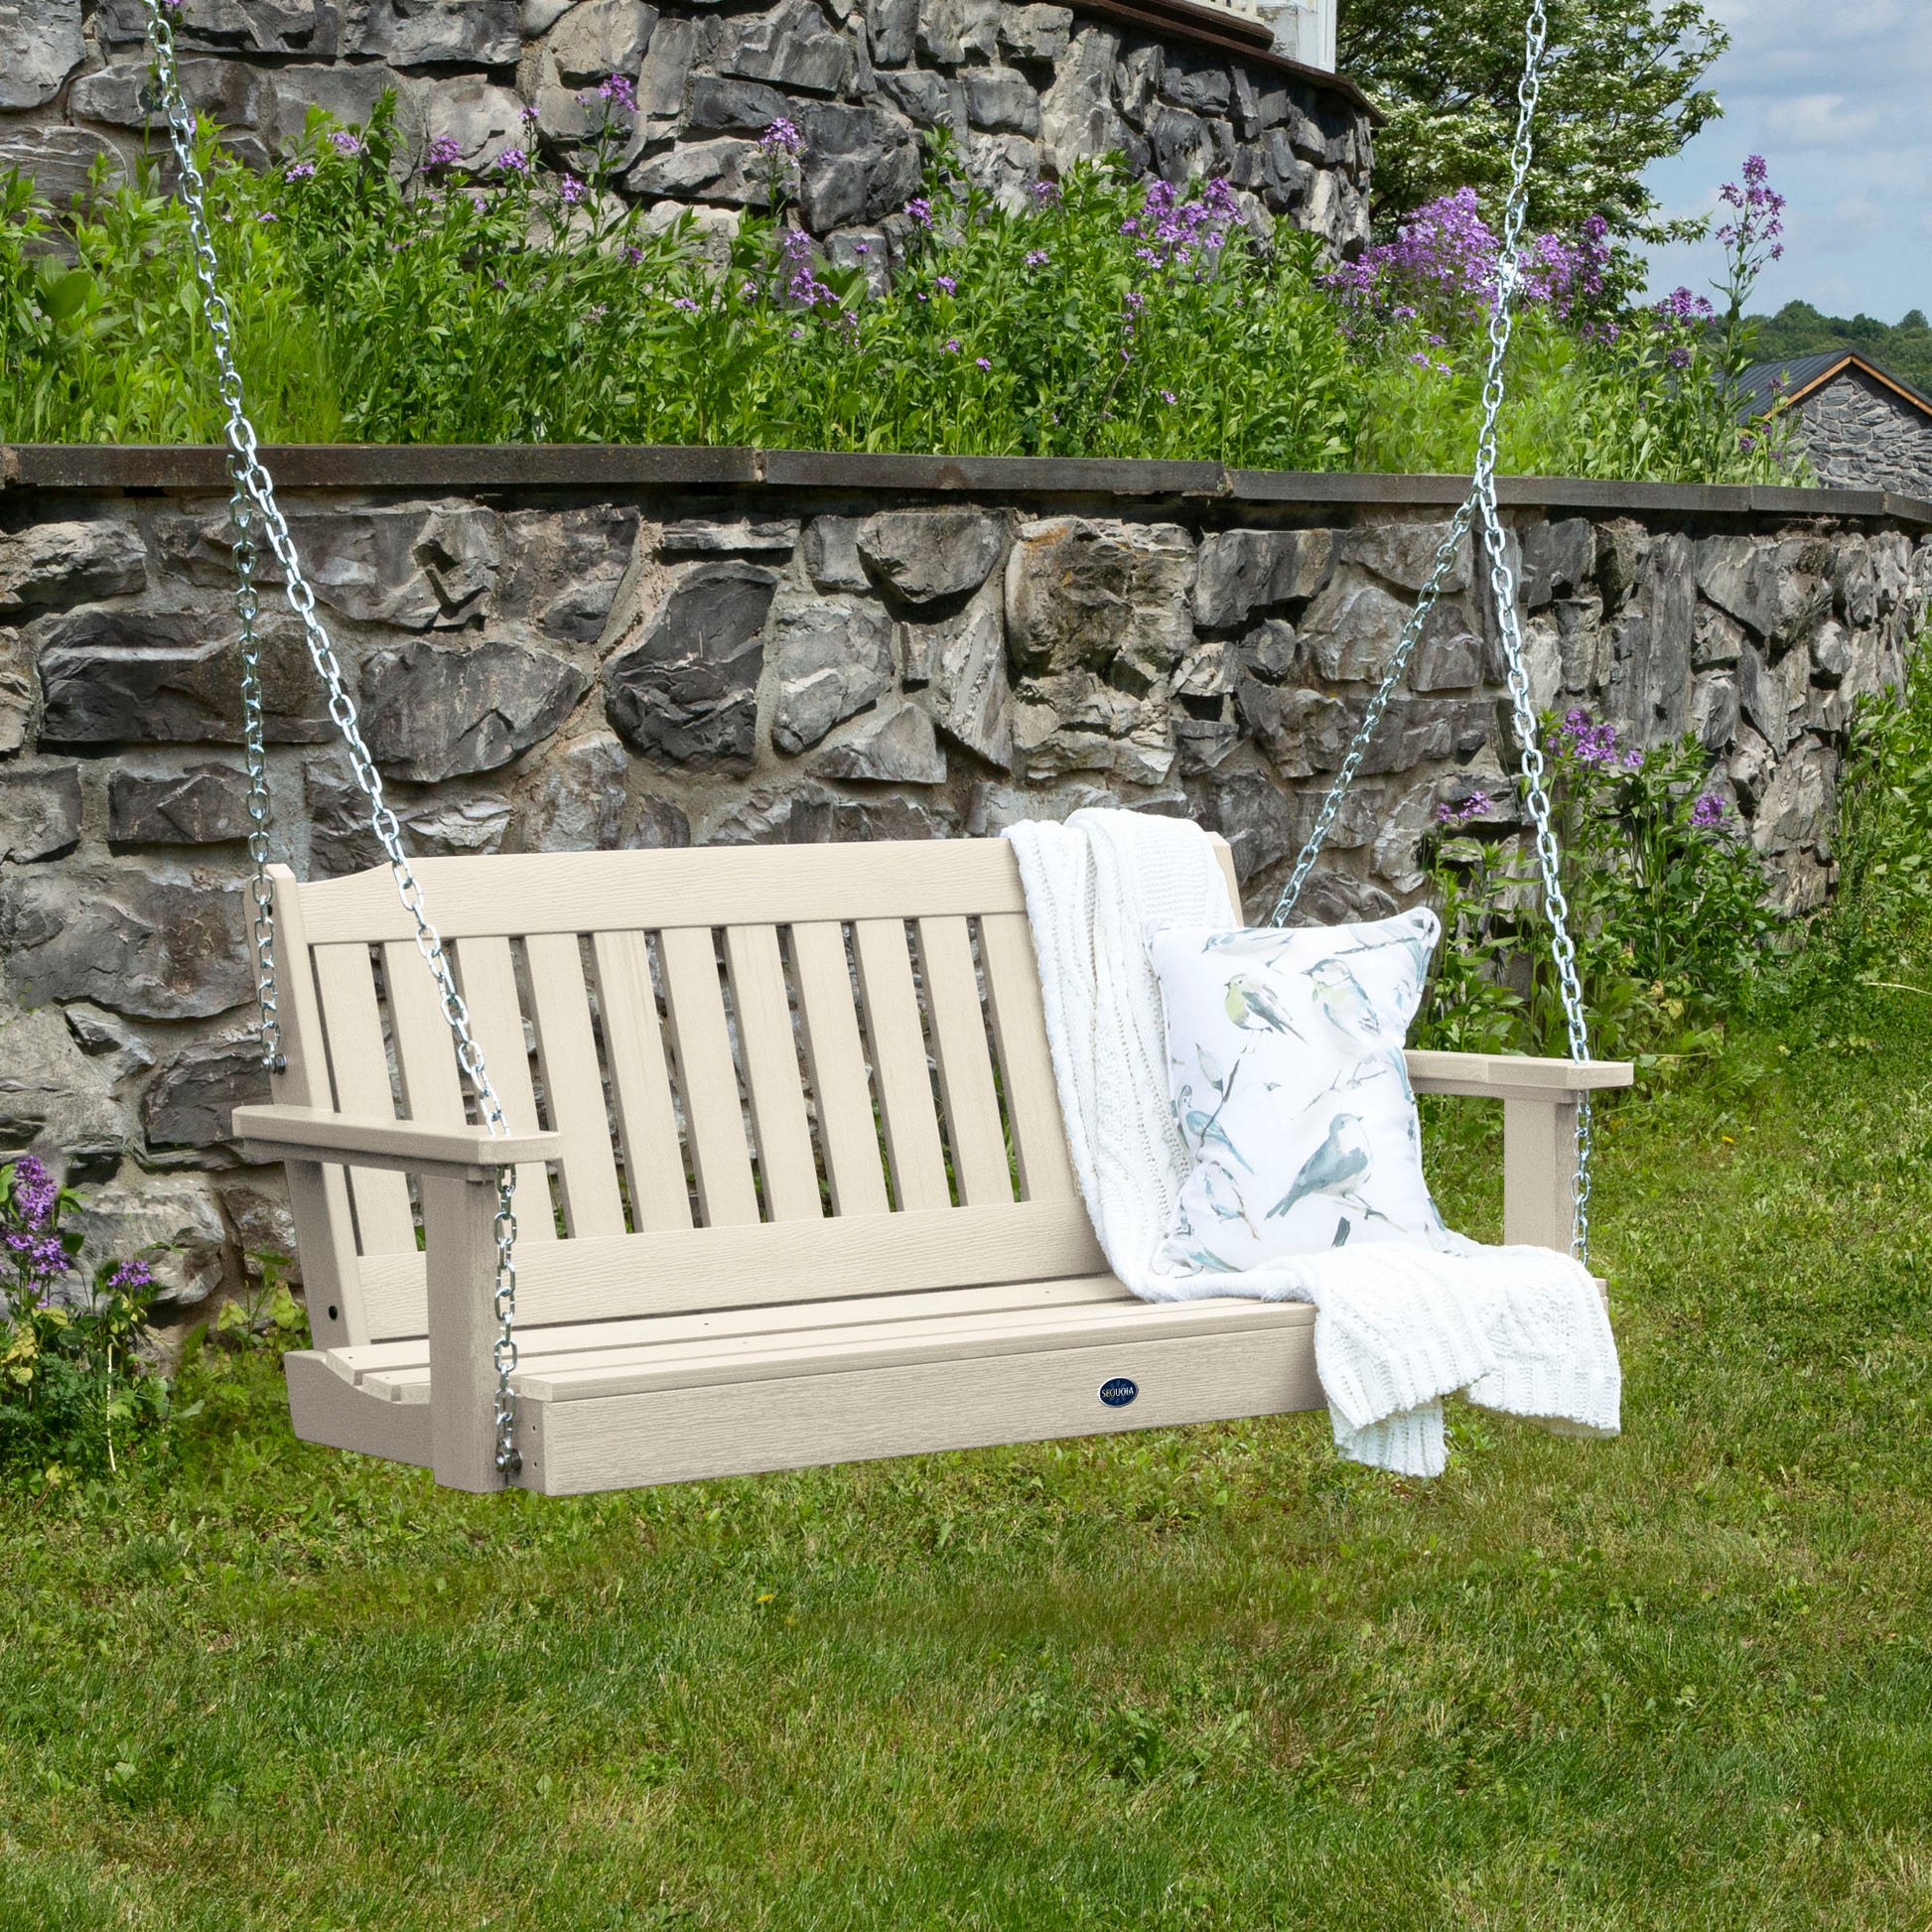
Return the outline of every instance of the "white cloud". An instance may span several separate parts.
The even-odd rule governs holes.
[[[1867,134],[1878,120],[1878,110],[1872,106],[1851,107],[1845,95],[1838,93],[1811,93],[1771,104],[1767,117],[1769,126],[1800,146],[1842,145]]]

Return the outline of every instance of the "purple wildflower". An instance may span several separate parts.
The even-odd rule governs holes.
[[[255,219],[258,224],[276,223],[279,219],[279,215],[273,211],[261,210],[256,213]]]
[[[1060,193],[1058,184],[1048,180],[1039,180],[1033,184],[1031,194],[1036,208],[1043,209],[1058,203]]]
[[[317,171],[316,165],[313,161],[303,160],[289,164],[285,174],[289,180],[306,180],[314,177]]]
[[[1721,824],[1725,817],[1726,805],[1723,797],[1715,793],[1703,793],[1694,800],[1691,813],[1691,825],[1701,829],[1712,829]]]
[[[1436,822],[1446,828],[1458,829],[1489,812],[1492,806],[1491,797],[1482,788],[1472,788],[1458,803],[1443,802],[1437,806],[1435,814]]]
[[[434,171],[454,167],[461,159],[461,146],[453,136],[443,135],[432,141],[424,153],[424,166]]]
[[[147,1263],[138,1259],[131,1259],[120,1264],[108,1281],[107,1286],[110,1291],[126,1293],[135,1292],[153,1286],[152,1271]]]
[[[688,297],[680,297],[672,299],[670,306],[675,310],[695,315],[700,312],[700,306],[695,300]]]
[[[1036,248],[1025,252],[1024,265],[1030,269],[1047,265],[1049,258],[1047,249]]]
[[[582,202],[586,193],[586,184],[566,171],[562,176],[559,188],[560,199],[566,206],[576,206]]]
[[[340,130],[331,134],[329,138],[332,146],[339,155],[351,158],[360,155],[363,151],[363,144],[357,136],[345,130]]]
[[[934,277],[935,287],[950,297],[956,293],[956,282],[954,278],[945,274],[939,274]]]
[[[925,198],[915,198],[908,201],[904,208],[906,215],[922,228],[930,229],[932,225],[932,212],[930,201]]]
[[[1171,390],[1164,388],[1159,392],[1165,404],[1172,406],[1177,405],[1177,395]]]
[[[993,366],[989,358],[982,356],[975,358],[976,366],[982,370],[990,372]]]
[[[45,1226],[52,1214],[58,1199],[58,1184],[40,1160],[29,1153],[15,1162],[12,1190],[14,1209],[27,1229],[36,1233]]]
[[[786,292],[794,301],[808,308],[837,307],[836,293],[815,277],[812,238],[802,229],[786,226],[779,231],[779,248],[788,270]]]
[[[960,340],[956,338],[949,338],[944,345],[944,353],[956,353],[960,351],[962,345]]]
[[[768,124],[759,141],[760,151],[770,155],[782,154],[795,159],[803,152],[804,135],[794,122],[784,117],[777,117]]]
[[[598,87],[598,96],[610,106],[624,111],[633,113],[637,110],[634,84],[631,79],[621,73],[613,72]]]
[[[1595,724],[1587,710],[1579,707],[1571,709],[1552,741],[1552,749],[1558,756],[1569,755],[1585,765],[1608,765],[1616,762],[1618,756],[1615,728],[1608,724]]]
[[[1782,258],[1782,214],[1787,206],[1786,199],[1768,187],[1768,167],[1763,157],[1754,155],[1745,159],[1742,184],[1726,183],[1721,190],[1721,200],[1735,212],[1735,217],[1719,228],[1717,237],[1752,276],[1767,262]]]
[[[526,151],[519,148],[511,147],[503,150],[497,157],[496,166],[502,172],[527,176],[531,167]]]
[[[532,103],[524,106],[520,113],[520,119],[525,125],[533,126],[539,118],[539,109]]]

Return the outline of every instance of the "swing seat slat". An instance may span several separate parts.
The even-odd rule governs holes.
[[[1236,1300],[1143,1304],[1109,1274],[1069,1171],[1017,867],[1004,840],[428,860],[418,865],[512,1133],[494,1141],[467,1117],[454,1051],[387,869],[306,887],[275,869],[276,911],[290,973],[274,1105],[237,1109],[234,1129],[252,1158],[286,1163],[316,1345],[286,1358],[294,1428],[304,1439],[422,1464],[455,1487],[496,1488],[490,1422],[495,1163],[518,1167],[517,1483],[555,1494],[1319,1407],[1311,1309]],[[1430,1053],[1410,1056],[1418,1088],[1505,1099],[1506,1238],[1567,1246],[1569,1173],[1579,1096],[1631,1078],[1623,1066]]]

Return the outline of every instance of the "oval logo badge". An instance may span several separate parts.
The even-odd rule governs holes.
[[[1108,1379],[1099,1387],[1099,1398],[1103,1405],[1117,1409],[1122,1408],[1132,1403],[1138,1395],[1138,1386],[1130,1377],[1116,1376]]]

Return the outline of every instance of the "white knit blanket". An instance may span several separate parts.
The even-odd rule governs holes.
[[[1205,834],[1188,822],[1113,810],[1081,810],[1064,823],[1027,822],[1011,827],[1039,967],[1046,1027],[1073,1165],[1098,1237],[1116,1276],[1143,1300],[1172,1301],[1235,1296],[1308,1302],[1315,1308],[1315,1357],[1339,1451],[1349,1458],[1409,1475],[1437,1475],[1446,1464],[1442,1397],[1458,1389],[1482,1406],[1531,1419],[1559,1433],[1602,1437],[1618,1433],[1621,1371],[1606,1314],[1590,1275],[1573,1259],[1539,1247],[1483,1247],[1452,1236],[1450,1251],[1387,1242],[1328,1251],[1246,1273],[1180,1276],[1158,1271],[1154,1262],[1191,1164],[1170,1106],[1161,996],[1143,941],[1149,924],[1233,925],[1224,877]]]

